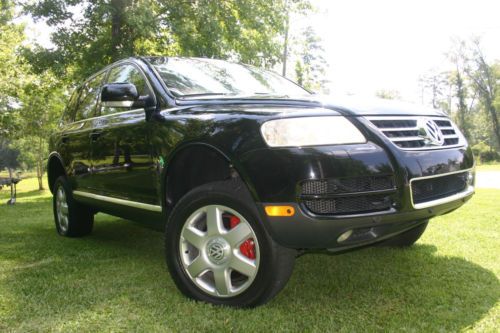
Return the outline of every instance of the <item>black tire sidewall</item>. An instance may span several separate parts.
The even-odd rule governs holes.
[[[54,182],[53,199],[53,213],[57,232],[62,236],[71,237],[78,237],[86,235],[90,233],[93,227],[93,213],[86,207],[84,207],[75,201],[72,195],[72,189],[67,179],[63,175]],[[61,230],[57,214],[56,203],[56,198],[59,187],[63,188],[65,192],[66,200],[68,207],[68,227],[66,231]]]
[[[69,187],[65,178],[64,177],[60,177],[54,182],[53,199],[53,207],[54,219],[57,231],[60,235],[64,236],[68,236],[70,233],[70,224],[68,220],[68,226],[67,231],[63,231],[60,227],[59,218],[57,214],[57,210],[56,205],[57,207],[56,199],[57,201],[57,193],[60,187],[62,187],[65,193],[66,198],[66,202],[68,206],[68,219],[70,221],[71,210],[70,201],[70,196]]]
[[[167,264],[176,284],[184,294],[197,300],[223,305],[244,307],[255,305],[265,294],[272,278],[274,260],[276,256],[273,247],[272,241],[262,226],[254,203],[248,200],[237,193],[231,193],[216,185],[206,191],[202,189],[196,189],[187,194],[174,209],[169,219],[166,229],[166,256]],[[189,216],[196,210],[202,207],[215,204],[226,206],[238,212],[249,222],[257,238],[259,246],[260,260],[258,272],[251,286],[241,294],[225,298],[209,295],[198,288],[187,275],[182,266],[179,249],[180,235],[182,229]]]

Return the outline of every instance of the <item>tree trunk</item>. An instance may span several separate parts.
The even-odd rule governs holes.
[[[495,137],[497,142],[497,147],[499,147],[500,145],[500,127],[497,115],[496,109],[491,99],[489,99],[488,98],[486,108],[487,106],[487,111],[489,112],[492,123],[493,128]]]
[[[122,32],[123,21],[124,11],[126,4],[127,0],[111,0],[111,22],[112,20],[111,29],[111,47],[112,51],[113,61],[118,60],[121,56],[122,43],[123,39]]]
[[[284,44],[282,60],[282,76],[286,77],[287,66],[288,50],[289,27],[289,12],[287,8],[285,25],[285,29]],[[286,6],[288,5],[287,3]]]
[[[456,96],[458,99],[458,123],[459,127],[462,131],[465,137],[469,138],[468,127],[466,118],[468,109],[466,103],[466,93],[465,89],[464,82],[460,73],[457,68],[456,77]]]
[[[38,180],[39,190],[44,190],[43,183],[43,138],[39,136],[39,145],[37,155],[37,176]]]
[[[11,198],[15,197],[14,196],[14,186],[13,182],[11,181],[10,185],[11,193]],[[8,168],[9,177],[12,181],[13,173],[12,170],[9,166]]]

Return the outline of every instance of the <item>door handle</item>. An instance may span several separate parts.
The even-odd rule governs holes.
[[[92,141],[94,141],[98,140],[98,138],[102,135],[102,131],[92,131],[89,135]]]

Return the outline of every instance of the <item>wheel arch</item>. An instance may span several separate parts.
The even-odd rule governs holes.
[[[220,149],[212,145],[199,142],[195,142],[186,144],[176,148],[165,160],[165,166],[161,175],[161,200],[167,214],[169,213],[181,197],[192,189],[212,181],[217,181],[235,178],[240,178],[248,189],[254,201],[258,201],[258,196],[251,182],[241,166],[238,162]],[[202,168],[197,167],[202,163]]]
[[[56,180],[59,176],[67,176],[62,157],[56,152],[51,152],[49,155],[47,165],[47,173],[49,189],[53,194],[54,184]]]

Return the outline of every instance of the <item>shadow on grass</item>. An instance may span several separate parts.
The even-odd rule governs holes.
[[[435,255],[436,248],[431,245],[418,245],[409,250],[369,249],[337,256],[321,255],[307,255],[298,259],[292,279],[279,297],[267,305],[252,311],[229,310],[189,301],[180,295],[166,271],[163,258],[162,234],[126,221],[99,215],[93,234],[81,239],[60,238],[54,231],[50,213],[45,212],[39,223],[4,229],[0,238],[0,259],[16,263],[11,267],[0,269],[6,277],[3,282],[8,294],[8,317],[21,328],[27,323],[51,329],[86,312],[91,317],[102,311],[110,312],[131,324],[128,312],[159,321],[158,325],[169,327],[174,319],[178,328],[207,328],[202,313],[230,313],[236,321],[232,328],[252,327],[256,330],[277,327],[299,330],[341,328],[348,331],[387,330],[404,327],[409,330],[459,330],[472,325],[480,319],[493,307],[500,297],[497,278],[492,272],[461,258]],[[32,209],[42,203],[24,203],[23,207]],[[47,211],[51,199],[45,198],[44,205]],[[191,313],[186,316],[180,312]]]
[[[45,195],[44,197],[43,195],[48,192],[37,190],[31,190],[33,191],[19,192],[17,193],[16,198],[16,204],[11,207],[15,207],[20,204],[24,204],[27,203],[22,201],[28,198],[28,202],[41,202],[48,199]],[[0,192],[0,207],[4,205],[6,205],[7,200],[11,199],[10,198],[10,189],[9,192],[5,191],[4,192]]]

